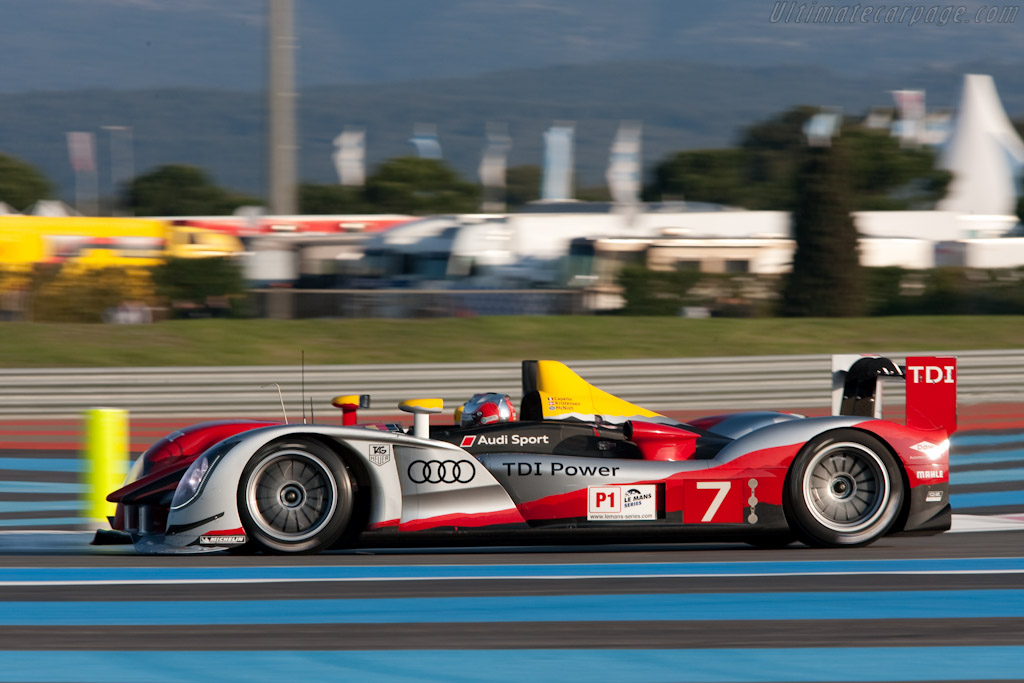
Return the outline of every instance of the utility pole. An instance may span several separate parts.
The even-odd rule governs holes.
[[[133,127],[124,125],[103,125],[102,129],[108,131],[110,136],[110,153],[111,161],[110,184],[111,216],[129,215],[133,214],[131,208],[125,205],[125,193],[134,176]]]
[[[268,49],[269,66],[268,83],[268,103],[269,123],[268,146],[269,196],[270,212],[275,215],[291,215],[297,213],[297,157],[298,153],[295,112],[296,96],[294,78],[296,40],[294,35],[293,0],[269,0],[268,29],[269,38]]]

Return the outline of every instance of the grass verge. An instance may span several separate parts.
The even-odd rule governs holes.
[[[117,325],[0,323],[0,368],[63,367],[298,365],[302,351],[307,364],[343,364],[517,361],[528,357],[572,360],[667,357],[691,357],[892,351],[946,351],[1019,347],[1024,336],[1024,316],[926,316],[844,319],[690,319],[651,317],[575,316],[523,317],[517,316],[419,320],[204,320],[170,321],[146,325]]]

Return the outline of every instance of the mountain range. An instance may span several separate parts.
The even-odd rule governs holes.
[[[904,73],[968,62],[1018,62],[1024,22],[1011,5],[971,0],[954,7],[965,7],[962,18],[913,12],[938,5],[849,4],[824,0],[716,0],[709,2],[666,0],[376,0],[369,2],[329,0],[286,0],[291,3],[297,51],[297,76],[300,86],[429,81],[548,66],[657,61],[696,62],[732,66],[815,65],[848,74]],[[183,87],[261,90],[264,82],[267,15],[269,0],[0,0],[4,32],[4,59],[0,61],[0,92],[102,88],[123,89]],[[992,21],[978,9],[1001,8]],[[800,14],[801,4],[816,12]],[[860,11],[838,13],[842,6]],[[908,9],[889,16],[891,8]]]
[[[778,3],[761,0],[722,0],[710,3],[667,0],[506,0],[498,4],[468,0],[378,0],[373,3],[344,3],[333,0],[295,0],[301,179],[333,183],[332,140],[347,124],[366,126],[368,164],[414,152],[409,140],[417,123],[436,124],[445,158],[468,178],[475,180],[488,121],[507,122],[513,140],[509,164],[541,164],[543,131],[556,121],[576,122],[576,169],[583,184],[601,183],[614,130],[623,119],[644,122],[644,158],[648,167],[674,150],[725,146],[735,143],[743,128],[797,105],[839,106],[849,115],[892,102],[891,89],[924,89],[929,108],[955,106],[963,73],[992,73],[1010,116],[1024,115],[1024,72],[1017,56],[1024,20],[989,24],[821,24],[772,21]],[[75,194],[65,138],[66,131],[96,132],[101,194],[110,193],[110,125],[131,127],[136,174],[166,163],[187,163],[206,168],[220,185],[258,195],[265,186],[265,3],[248,0],[44,0],[0,0],[6,23],[5,59],[0,61],[0,151],[33,163],[57,184],[64,199]]]

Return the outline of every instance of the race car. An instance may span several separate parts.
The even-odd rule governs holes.
[[[110,526],[142,552],[198,552],[214,550],[278,553],[309,553],[335,548],[403,543],[464,543],[722,540],[780,547],[796,540],[817,547],[860,547],[891,533],[938,533],[950,528],[948,489],[949,436],[956,430],[956,358],[911,356],[904,367],[879,356],[834,356],[832,417],[807,417],[785,412],[743,412],[712,416],[683,423],[597,389],[557,360],[523,361],[523,394],[518,415],[507,399],[480,394],[463,406],[456,424],[430,425],[430,416],[444,410],[441,399],[410,399],[399,406],[415,416],[411,430],[400,424],[357,424],[357,412],[369,405],[368,396],[340,396],[332,402],[344,412],[343,424],[284,424],[243,420],[198,423],[158,440],[135,462],[123,487],[107,496],[118,505]],[[902,422],[882,419],[882,380],[906,382],[906,416]]]

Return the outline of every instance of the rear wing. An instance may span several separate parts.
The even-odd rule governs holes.
[[[571,419],[623,423],[630,419],[641,418],[652,421],[674,421],[658,413],[629,402],[593,386],[561,362],[550,360],[524,360],[522,364],[522,379],[523,395],[520,413],[520,420],[544,420]]]
[[[880,356],[834,355],[832,359],[832,414],[837,415],[850,415],[881,418],[883,405],[883,380],[903,380],[906,384],[906,424],[910,427],[928,430],[943,429],[950,435],[957,430],[957,359],[953,357],[924,356],[918,357],[907,357],[905,366],[898,365],[891,360]]]

